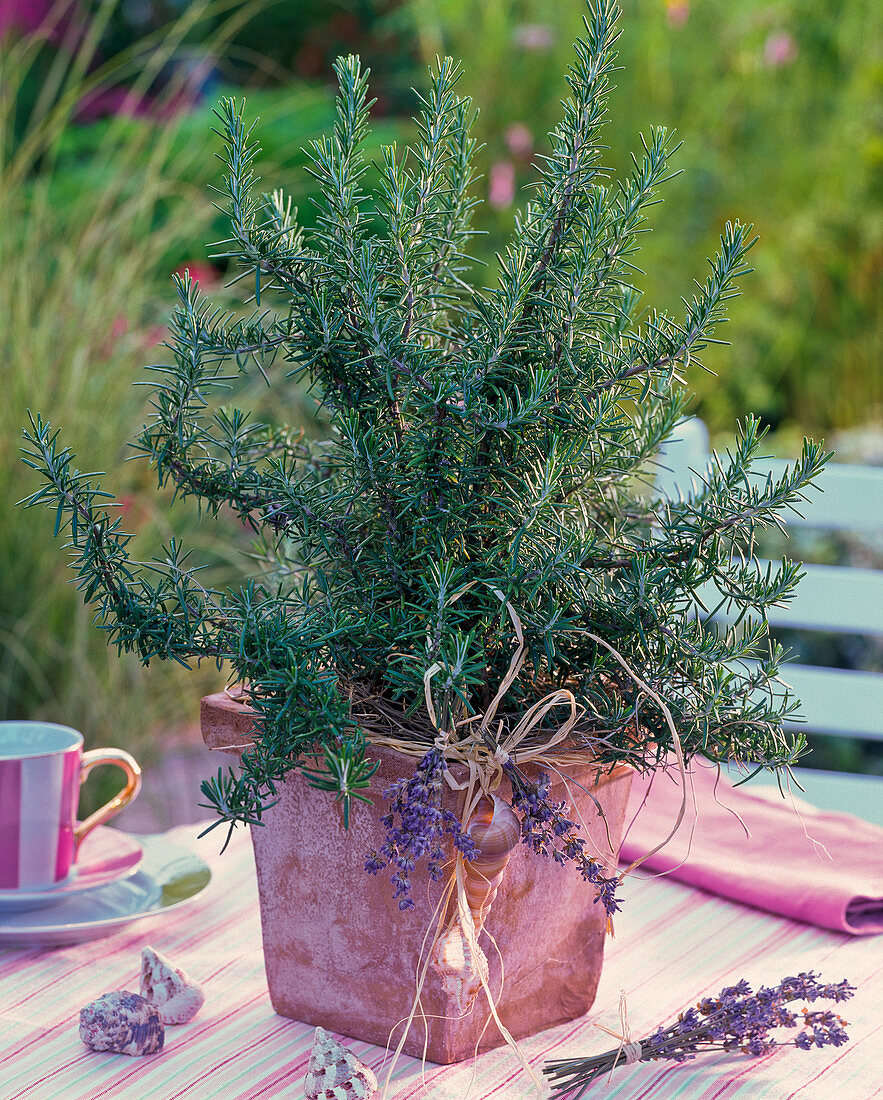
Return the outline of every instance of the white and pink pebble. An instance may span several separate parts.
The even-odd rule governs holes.
[[[141,995],[158,1008],[163,1024],[180,1024],[188,1022],[195,1017],[205,1001],[205,994],[201,985],[193,980],[182,970],[174,966],[170,960],[151,947],[143,948],[140,985]]]

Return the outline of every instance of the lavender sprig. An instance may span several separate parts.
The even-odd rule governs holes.
[[[803,1009],[797,1014],[785,1006],[797,1000],[813,1001],[824,999],[840,1002],[851,997],[855,988],[845,980],[832,984],[820,983],[818,974],[811,971],[785,978],[775,987],[760,987],[754,994],[746,980],[723,989],[717,998],[706,998],[679,1015],[675,1023],[658,1030],[640,1042],[639,1061],[668,1060],[683,1062],[712,1051],[741,1052],[753,1056],[762,1055],[778,1045],[809,1049],[813,1046],[839,1046],[848,1041],[844,1019],[831,1011]],[[622,1047],[591,1057],[547,1062],[542,1070],[552,1081],[552,1100],[579,1100],[595,1079],[626,1063]],[[779,1027],[802,1029],[792,1038],[780,1042],[770,1035],[771,1030]]]
[[[522,841],[536,853],[548,856],[560,864],[570,861],[576,864],[583,878],[596,889],[595,903],[601,902],[610,918],[622,907],[615,891],[620,882],[616,876],[605,876],[601,862],[585,854],[585,839],[576,835],[579,825],[565,816],[566,803],[550,801],[550,778],[541,772],[537,783],[532,783],[510,762],[506,762],[503,768],[512,785],[513,805],[522,815]]]
[[[471,837],[464,832],[456,815],[442,808],[442,782],[445,765],[442,753],[433,747],[422,757],[412,777],[398,781],[383,792],[383,797],[390,802],[390,812],[380,819],[386,833],[386,839],[379,852],[373,849],[365,861],[365,869],[374,875],[388,866],[395,867],[391,879],[400,910],[414,908],[411,892],[410,873],[420,858],[428,856],[428,870],[433,881],[439,881],[443,875],[442,866],[446,858],[442,840],[445,833],[451,834],[455,847],[466,860],[474,859],[478,851]]]

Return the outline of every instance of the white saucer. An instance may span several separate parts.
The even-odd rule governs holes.
[[[74,894],[104,886],[135,873],[142,860],[142,847],[133,837],[116,829],[98,825],[82,842],[78,859],[67,879],[51,887],[31,891],[13,890],[0,890],[0,912],[31,910],[54,904]]]
[[[133,838],[143,847],[143,863],[131,877],[79,894],[64,898],[50,908],[36,912],[0,912],[0,943],[27,946],[67,945],[102,937],[133,921],[161,913],[185,903],[197,896],[211,881],[211,871],[207,864],[189,850],[172,845],[161,835]]]

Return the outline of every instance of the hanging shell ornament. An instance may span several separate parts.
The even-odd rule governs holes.
[[[365,1100],[373,1096],[378,1086],[376,1076],[370,1068],[333,1038],[322,1027],[317,1027],[310,1056],[308,1073],[304,1083],[305,1100]]]
[[[439,975],[442,989],[456,1004],[462,1017],[468,1012],[488,978],[488,965],[486,957],[477,941],[473,925],[470,937],[458,917],[446,930],[434,944],[431,955],[431,965]]]
[[[512,851],[520,840],[521,830],[519,820],[512,808],[503,800],[494,795],[482,795],[465,828],[480,852],[474,860],[463,861],[463,886],[468,917],[465,928],[459,913],[432,947],[430,963],[440,977],[443,990],[457,1003],[461,1016],[469,1011],[488,976],[487,959],[477,941],[494,897],[501,882]]]
[[[162,1050],[164,1042],[164,1026],[157,1008],[140,995],[126,991],[116,991],[104,995],[84,1006],[79,1013],[79,1036],[86,1045],[96,1051],[106,1051],[135,1056],[153,1054]]]
[[[157,1007],[164,1024],[180,1024],[188,1022],[196,1015],[205,1002],[205,994],[203,988],[169,960],[150,946],[146,946],[142,952],[140,994]]]
[[[464,862],[463,874],[467,904],[472,915],[477,936],[480,932],[513,850],[520,840],[521,830],[519,819],[510,805],[494,794],[480,799],[466,826],[466,831],[480,851],[475,859]]]

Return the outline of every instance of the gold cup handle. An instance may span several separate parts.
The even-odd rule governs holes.
[[[107,748],[87,751],[82,756],[80,776],[80,784],[84,783],[93,768],[106,764],[112,764],[121,768],[126,774],[126,785],[117,795],[83,821],[76,824],[74,830],[75,855],[84,838],[98,825],[108,821],[137,796],[141,787],[141,770],[139,765],[130,754],[121,749]]]

